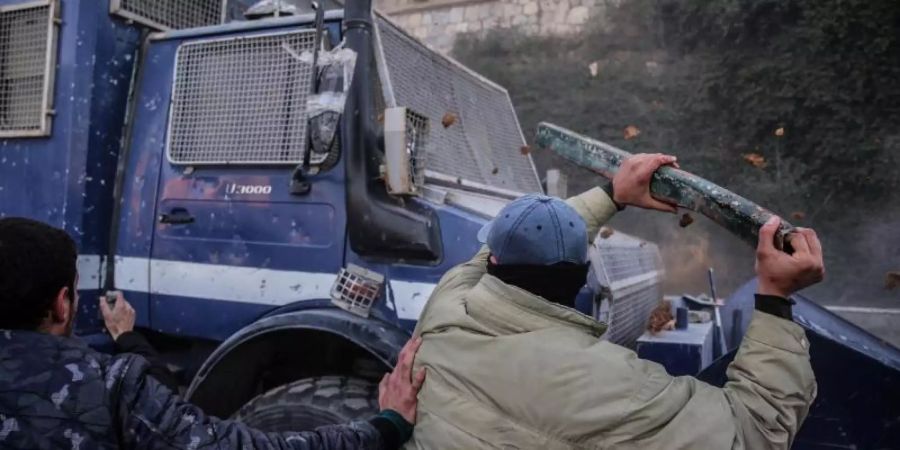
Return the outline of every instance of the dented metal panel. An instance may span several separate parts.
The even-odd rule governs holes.
[[[694,174],[671,167],[662,167],[653,176],[651,183],[651,193],[655,198],[677,204],[681,207],[699,212],[730,231],[749,244],[757,246],[759,228],[774,214],[755,203]],[[548,123],[541,123],[538,128],[536,144],[543,148],[549,149],[571,161],[611,179],[618,170],[622,162],[632,154],[615,147]],[[785,236],[793,230],[793,226],[783,219],[777,237],[779,247]]]

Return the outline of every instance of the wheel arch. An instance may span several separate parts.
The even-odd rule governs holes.
[[[186,398],[210,414],[228,418],[250,399],[274,387],[307,377],[327,375],[351,375],[374,380],[393,366],[400,349],[409,337],[408,333],[393,325],[374,318],[362,318],[336,308],[322,308],[288,312],[264,317],[238,331],[217,347],[202,365],[187,390]]]

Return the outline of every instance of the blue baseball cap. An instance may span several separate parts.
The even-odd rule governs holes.
[[[581,264],[587,263],[588,243],[586,225],[576,210],[560,199],[538,194],[527,194],[507,204],[494,219],[483,226],[477,236],[480,242],[487,245],[499,264],[518,265],[551,265],[562,262]]]

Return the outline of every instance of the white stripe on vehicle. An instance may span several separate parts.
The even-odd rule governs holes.
[[[328,298],[337,275],[329,273],[277,270],[253,267],[247,267],[131,257],[115,257],[116,289],[128,291],[225,301],[277,306],[305,300]],[[390,286],[398,317],[402,319],[417,320],[436,284],[395,280],[390,280]],[[104,279],[105,263],[99,255],[80,255],[78,261],[79,278],[78,289],[84,290],[101,289]]]
[[[409,320],[418,320],[422,312],[427,301],[430,297],[436,285],[435,284],[395,280],[391,280],[390,283],[392,293],[397,308],[396,313],[398,318]]]
[[[79,255],[77,259],[77,269],[79,277],[77,287],[78,290],[92,290],[99,289],[102,285],[102,258],[98,255]]]
[[[150,292],[150,275],[148,262],[149,258],[131,257],[125,257],[117,256],[114,269],[115,273],[116,289],[121,290],[141,292]],[[105,261],[103,266],[104,280],[105,278]]]
[[[150,263],[150,294],[158,294],[278,306],[297,301],[329,297],[330,291],[337,274],[275,270],[263,268],[234,266],[153,259]]]
[[[874,314],[872,315],[895,315],[900,314],[900,308],[889,308],[867,307],[849,306],[827,305],[824,307],[832,312],[843,313]]]

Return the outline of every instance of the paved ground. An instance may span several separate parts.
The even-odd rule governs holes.
[[[874,308],[832,307],[831,310],[846,319],[895,346],[900,349],[900,309]]]

